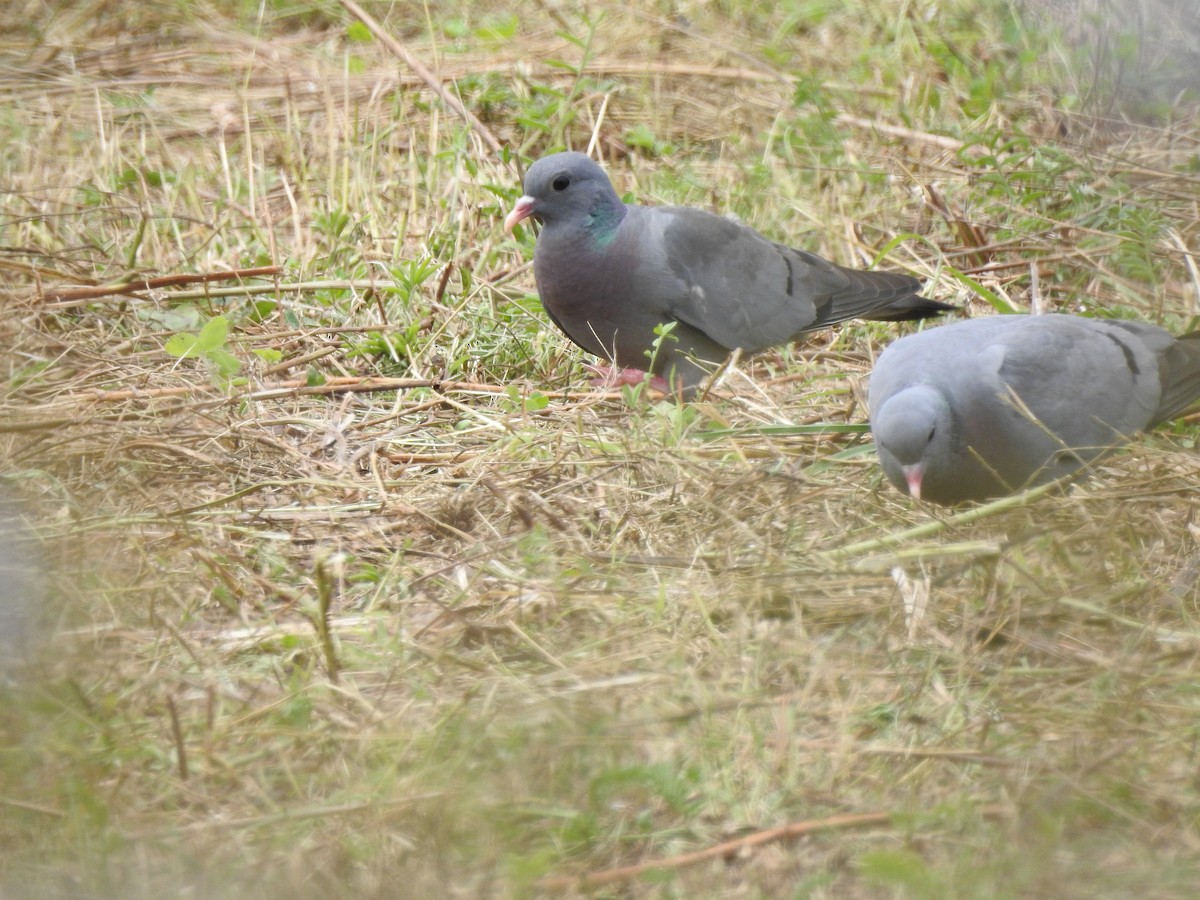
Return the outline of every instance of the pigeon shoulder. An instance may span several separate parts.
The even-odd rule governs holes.
[[[1003,339],[1006,329],[991,322],[996,316],[960,321],[923,329],[895,340],[883,350],[871,374],[871,393],[886,396],[907,385],[917,383],[930,384],[946,391],[962,383],[964,375],[986,372],[994,376],[1002,363],[1006,349]]]

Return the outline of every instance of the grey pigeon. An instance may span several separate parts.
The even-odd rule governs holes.
[[[884,349],[870,377],[869,402],[872,429],[883,470],[893,485],[917,498],[947,505],[999,496],[1076,472],[1140,430],[1148,429],[1180,413],[1200,397],[1200,331],[1177,338],[1159,327],[1139,322],[1091,319],[1059,314],[1032,316],[1000,315],[962,321],[903,337]]]
[[[845,269],[810,253],[775,244],[747,226],[703,210],[680,207],[647,207],[623,204],[603,170],[583,153],[563,152],[540,159],[526,173],[524,192],[504,221],[507,230],[527,217],[542,222],[534,253],[534,270],[541,301],[551,319],[576,345],[622,368],[625,383],[643,378],[641,369],[655,374],[658,387],[680,386],[687,395],[736,348],[750,354],[791,341],[806,332],[854,317],[888,321],[920,319],[954,308],[919,296],[920,282],[907,275]],[[674,326],[655,351],[656,328]]]

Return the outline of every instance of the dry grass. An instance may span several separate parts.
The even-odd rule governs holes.
[[[503,236],[499,218],[518,188],[517,161],[501,158],[376,41],[357,40],[340,8],[94,3],[15,5],[0,14],[0,253],[5,389],[0,401],[2,475],[44,545],[9,565],[47,584],[41,641],[10,640],[9,655],[36,649],[3,689],[0,716],[0,891],[6,896],[488,896],[536,893],[535,882],[672,858],[790,823],[863,815],[867,820],[638,876],[627,887],[636,896],[1188,897],[1200,892],[1197,761],[1200,660],[1195,425],[1176,424],[1106,462],[1097,477],[1068,491],[961,514],[916,507],[883,484],[863,433],[779,433],[777,425],[860,423],[871,357],[896,329],[857,324],[741,366],[706,400],[684,406],[588,390],[577,353],[549,329],[531,294],[530,235]],[[988,311],[988,301],[1144,316],[1181,330],[1196,312],[1200,130],[1186,98],[1149,125],[1079,105],[1070,69],[1002,14],[962,4],[786,3],[765,12],[731,3],[634,13],[553,5],[369,9],[517,154],[596,141],[620,188],[647,200],[728,208],[773,235],[846,262],[904,267],[929,279],[932,295]],[[63,300],[62,288],[275,265],[282,275]],[[242,366],[222,377],[218,358],[176,358],[164,348],[218,314],[231,324],[221,349]],[[25,583],[0,598],[23,628]]]

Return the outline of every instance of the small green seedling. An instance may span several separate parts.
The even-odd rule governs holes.
[[[164,351],[179,359],[199,358],[209,365],[218,380],[226,381],[233,377],[241,368],[241,362],[226,349],[228,339],[229,323],[225,316],[216,316],[208,321],[198,333],[176,333],[164,345]]]

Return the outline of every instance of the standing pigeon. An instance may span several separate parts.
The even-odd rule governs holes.
[[[556,325],[580,347],[625,369],[617,380],[636,384],[647,370],[657,376],[657,387],[677,386],[690,395],[710,371],[736,349],[752,354],[793,340],[805,332],[855,317],[889,321],[920,319],[954,308],[919,296],[920,282],[907,275],[857,271],[841,267],[810,253],[775,244],[748,227],[703,210],[680,207],[646,207],[623,204],[602,168],[582,153],[564,152],[540,159],[527,170],[523,195],[505,219],[506,230],[528,217],[542,222],[534,254],[534,272],[543,306]],[[664,326],[671,326],[669,335],[658,340]]]
[[[1152,324],[1052,314],[1035,316],[998,315],[963,321],[903,337],[884,349],[870,377],[869,401],[871,424],[883,470],[891,482],[914,497],[946,505],[998,496],[1051,480],[1083,468],[1117,444],[1178,414],[1200,397],[1200,331],[1177,338]]]

